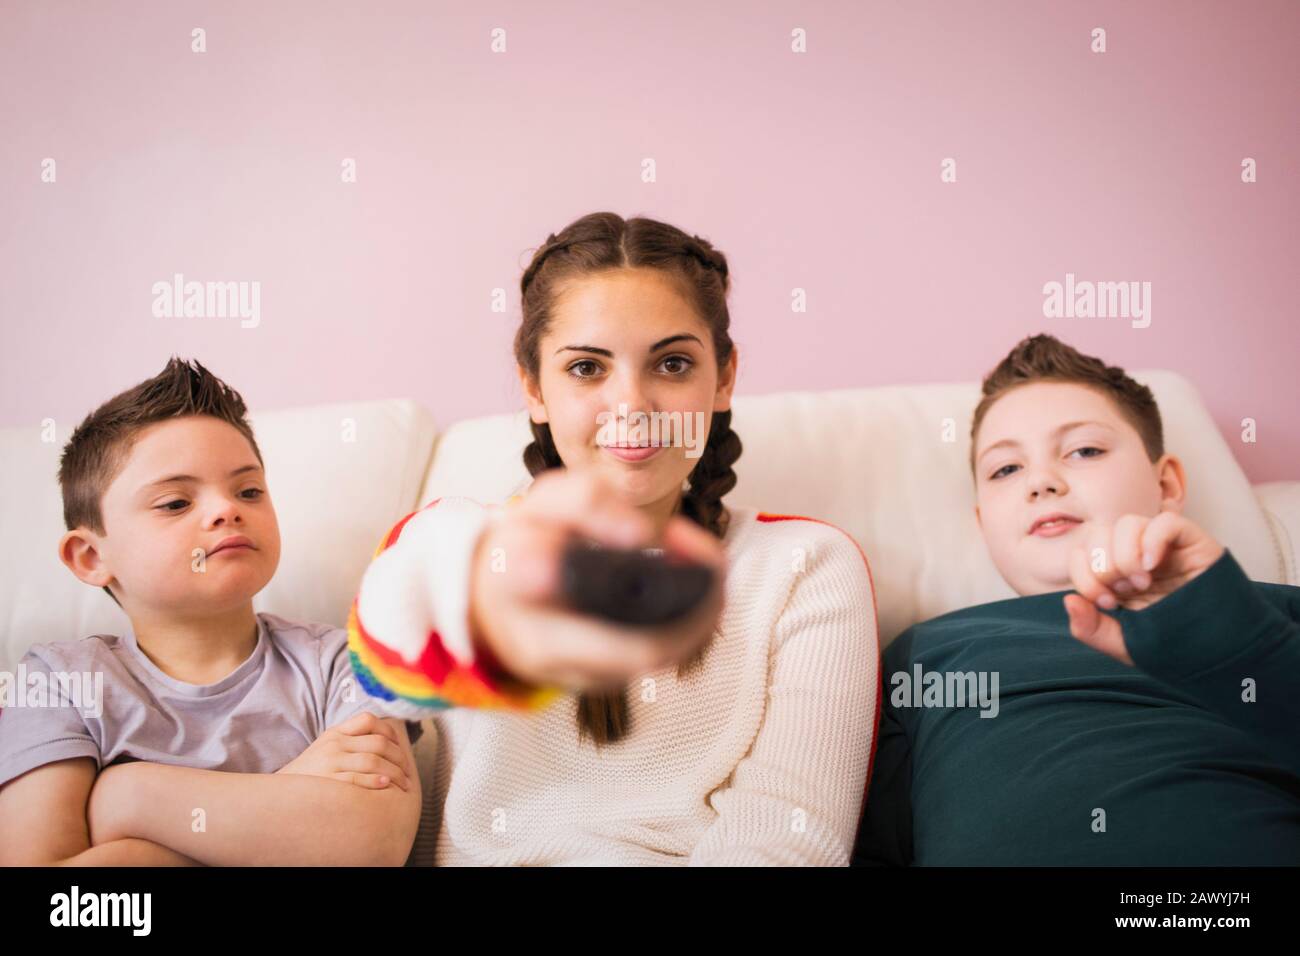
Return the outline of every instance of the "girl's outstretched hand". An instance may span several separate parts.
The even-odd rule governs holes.
[[[652,540],[652,522],[639,509],[623,500],[608,482],[592,473],[557,470],[539,475],[523,500],[492,515],[476,545],[471,575],[470,620],[472,639],[489,651],[510,676],[527,683],[583,691],[620,686],[630,679],[686,659],[711,637],[719,622],[723,604],[726,555],[721,541],[686,517],[674,515],[659,541]],[[662,547],[665,553],[714,568],[714,587],[690,615],[657,628],[622,626],[574,612],[564,606],[561,596],[561,564],[565,547],[575,534],[611,548]]]

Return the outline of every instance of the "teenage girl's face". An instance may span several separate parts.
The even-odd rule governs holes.
[[[550,327],[540,342],[539,382],[532,382],[521,367],[519,373],[533,422],[549,424],[555,446],[566,467],[599,469],[634,505],[643,507],[678,498],[707,441],[713,412],[729,410],[736,369],[736,349],[720,375],[709,328],[666,275],[657,269],[625,268],[573,280],[559,290]]]

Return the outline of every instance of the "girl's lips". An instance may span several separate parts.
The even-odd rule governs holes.
[[[621,446],[603,445],[603,449],[623,461],[636,462],[648,460],[661,451],[663,446]]]

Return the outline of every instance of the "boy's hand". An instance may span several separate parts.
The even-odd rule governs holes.
[[[1187,583],[1217,561],[1225,551],[1222,545],[1191,521],[1176,512],[1162,511],[1158,516],[1125,515],[1110,526],[1099,527],[1090,534],[1087,546],[1075,549],[1070,558],[1070,575],[1077,594],[1067,595],[1064,600],[1072,635],[1078,640],[1129,665],[1134,663],[1127,651],[1119,622],[1098,609],[1112,610],[1120,606],[1136,611],[1150,606]]]
[[[313,775],[340,780],[371,789],[385,789],[391,781],[407,792],[411,789],[410,768],[397,737],[398,731],[374,714],[362,711],[322,733],[303,753],[280,769],[277,773]]]

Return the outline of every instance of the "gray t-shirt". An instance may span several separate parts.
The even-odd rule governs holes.
[[[352,674],[345,630],[321,624],[292,622],[271,613],[258,612],[258,641],[253,654],[222,680],[206,685],[189,684],[166,675],[140,651],[132,632],[125,637],[98,635],[78,640],[33,645],[11,674],[0,676],[0,786],[38,766],[70,758],[92,757],[101,769],[117,761],[139,760],[228,772],[273,773],[303,752],[322,732],[363,709],[384,716]],[[406,723],[412,743],[423,733],[419,723]]]

